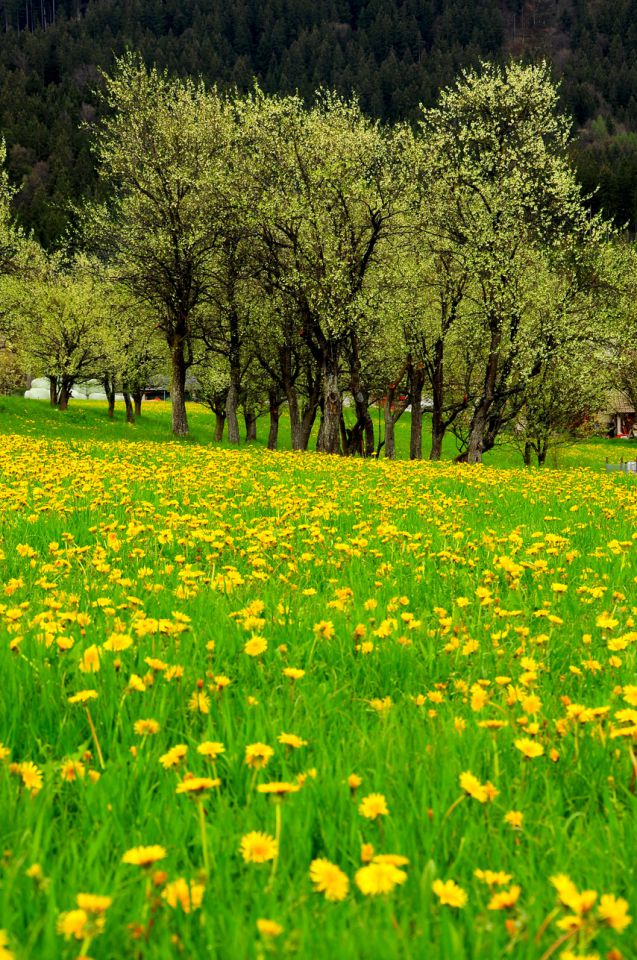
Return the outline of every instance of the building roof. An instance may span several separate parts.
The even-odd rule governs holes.
[[[634,405],[623,391],[618,390],[614,390],[609,392],[607,401],[604,412],[611,414],[631,414],[635,413],[635,409]]]

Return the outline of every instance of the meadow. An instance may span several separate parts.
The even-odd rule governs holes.
[[[79,403],[62,415],[45,404],[9,399],[0,403],[0,958],[304,958],[444,960],[509,957],[520,960],[637,958],[635,881],[637,857],[637,646],[637,480],[603,471],[603,461],[635,448],[599,441],[559,452],[555,469],[519,469],[519,454],[502,447],[485,466],[359,460],[213,445],[209,414],[192,409],[192,440],[170,442],[168,407],[154,404],[133,427]],[[406,452],[407,426],[399,423],[398,452]]]

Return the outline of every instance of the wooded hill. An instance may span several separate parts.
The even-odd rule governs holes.
[[[0,132],[7,142],[10,179],[20,188],[15,204],[21,220],[46,245],[55,244],[69,221],[69,206],[95,190],[90,126],[96,115],[100,68],[109,68],[114,56],[129,48],[176,74],[202,75],[208,82],[248,89],[255,76],[268,92],[299,91],[309,99],[320,84],[359,94],[364,110],[387,121],[417,117],[420,103],[432,105],[440,88],[451,83],[461,68],[485,58],[493,60],[548,58],[562,82],[563,107],[574,116],[577,135],[572,150],[585,190],[599,188],[593,204],[634,230],[637,226],[637,0],[401,0],[91,0],[0,0]]]

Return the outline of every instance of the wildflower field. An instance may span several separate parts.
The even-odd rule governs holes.
[[[136,439],[73,432],[48,435],[5,416],[0,453],[0,928],[0,958],[328,958],[520,958],[637,958],[635,911],[637,732],[637,488],[634,479],[586,467],[544,471],[345,459]]]

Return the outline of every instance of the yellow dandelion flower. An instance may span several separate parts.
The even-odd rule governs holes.
[[[203,714],[208,714],[210,706],[210,697],[203,691],[198,690],[193,692],[188,703],[188,709],[194,713],[199,712]]]
[[[410,861],[407,857],[396,854],[378,854],[373,857],[373,863],[385,863],[400,867],[408,865]]]
[[[495,911],[511,909],[515,906],[519,898],[521,891],[521,886],[515,885],[506,890],[500,891],[493,894],[488,904],[488,909]]]
[[[284,929],[282,925],[270,919],[260,918],[256,922],[257,930],[263,937],[270,938],[274,938],[281,935]]]
[[[0,960],[14,960],[14,953],[9,950],[8,945],[9,944],[8,937],[5,931],[0,929]]]
[[[297,749],[307,745],[308,741],[301,738],[294,734],[282,732],[277,738],[279,743]]]
[[[41,771],[31,760],[17,765],[17,772],[20,776],[25,787],[34,796],[42,790],[43,780],[43,776]]]
[[[186,756],[188,748],[186,744],[178,744],[164,754],[160,756],[159,761],[165,769],[178,765]]]
[[[161,725],[155,719],[149,718],[147,719],[140,719],[135,722],[134,726],[134,730],[136,734],[141,736],[154,735],[158,733]]]
[[[267,764],[275,752],[269,745],[257,742],[246,747],[245,758],[245,762],[248,767],[255,769],[263,769]]]
[[[368,865],[360,868],[355,875],[355,883],[365,896],[376,896],[391,893],[397,885],[405,883],[407,879],[407,874],[391,863],[383,863],[373,862]]]
[[[459,780],[460,787],[467,795],[477,800],[481,803],[487,802],[488,798],[488,794],[486,789],[477,778],[470,771],[461,773]]]
[[[323,858],[312,860],[310,867],[310,876],[316,892],[324,893],[326,899],[335,902],[344,900],[349,890],[349,878],[338,866]]]
[[[358,808],[361,815],[368,819],[375,819],[381,816],[385,816],[389,814],[389,810],[384,795],[379,793],[372,793],[363,798]]]
[[[58,934],[62,935],[68,940],[72,938],[79,940],[84,939],[89,919],[88,913],[82,909],[77,909],[61,913],[57,920],[56,929]]]
[[[179,783],[176,789],[176,794],[197,793],[201,793],[205,791],[219,786],[221,781],[218,778],[214,779],[206,777],[188,777]]]
[[[98,698],[98,693],[94,690],[88,689],[79,691],[75,694],[69,697],[67,702],[70,704],[82,704]]]
[[[284,796],[291,793],[298,792],[301,788],[299,784],[276,781],[258,785],[257,790],[260,793],[276,796]]]
[[[84,765],[82,762],[69,759],[62,764],[61,771],[61,777],[63,781],[70,782],[84,778],[86,770]]]
[[[223,743],[219,742],[206,741],[197,746],[197,752],[202,755],[207,757],[213,761],[217,759],[217,757],[225,752],[225,747]]]
[[[91,645],[85,650],[79,663],[79,670],[85,673],[95,673],[100,671],[100,649],[95,645]]]
[[[79,908],[90,914],[103,914],[112,905],[112,898],[103,895],[81,893],[76,896],[76,903]]]
[[[527,738],[516,739],[514,743],[515,747],[523,754],[526,759],[538,758],[544,754],[544,747],[535,741]]]
[[[103,645],[103,649],[112,652],[121,652],[127,650],[133,643],[133,639],[129,634],[121,633],[113,633]]]
[[[467,895],[465,891],[452,880],[443,881],[437,878],[432,885],[432,889],[442,905],[447,905],[456,908],[463,908],[467,902]]]
[[[240,852],[245,862],[262,863],[272,860],[278,856],[278,843],[271,835],[262,832],[252,831],[242,837],[240,845]]]
[[[298,668],[291,667],[287,667],[282,670],[283,675],[292,680],[297,680],[303,678],[305,675],[305,670]]]
[[[268,644],[266,639],[260,636],[254,635],[251,639],[247,641],[244,647],[244,653],[251,657],[257,657],[264,653],[268,648]]]
[[[605,894],[601,897],[597,912],[599,918],[604,924],[621,933],[633,920],[628,913],[629,906],[627,901],[622,898],[618,898],[611,894]]]
[[[165,858],[167,854],[165,848],[159,845],[152,845],[148,846],[140,846],[132,848],[125,852],[122,858],[123,863],[144,867],[148,867]]]
[[[162,893],[162,896],[171,908],[175,909],[179,906],[183,912],[188,914],[197,909],[200,908],[205,890],[205,885],[192,881],[188,882],[183,878],[179,878],[174,881],[167,884]]]

